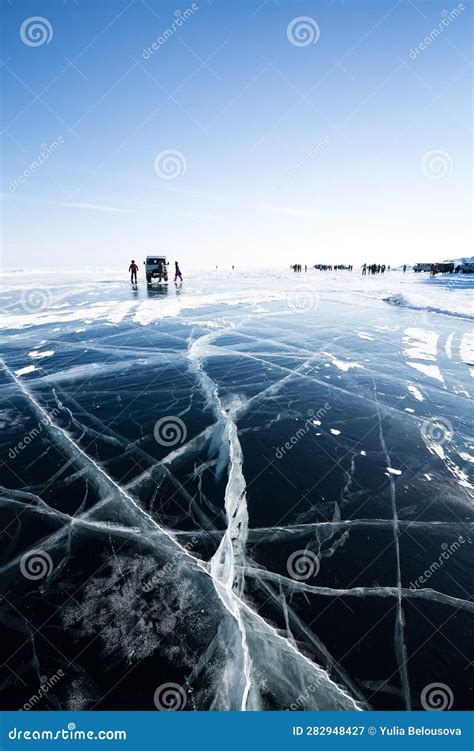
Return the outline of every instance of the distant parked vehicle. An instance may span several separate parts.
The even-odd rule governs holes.
[[[417,263],[413,266],[413,270],[418,273],[423,272],[431,272],[433,266],[436,273],[452,273],[454,270],[454,263],[449,262],[447,263],[440,263],[438,262],[433,264],[429,263]]]
[[[415,263],[413,267],[413,271],[417,273],[424,272],[430,272],[431,270],[432,264],[430,263]]]
[[[144,262],[145,268],[146,280],[148,285],[152,284],[153,279],[157,279],[160,282],[168,282],[168,273],[167,266],[168,264],[166,256],[155,255],[153,256],[147,256]]]
[[[459,269],[460,273],[465,274],[474,273],[474,262],[465,262],[460,265]]]

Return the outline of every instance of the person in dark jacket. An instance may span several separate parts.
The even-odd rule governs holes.
[[[174,279],[175,283],[178,279],[182,282],[183,281],[181,272],[177,261],[175,261],[175,275]]]
[[[137,281],[137,277],[138,265],[134,262],[136,261],[132,259],[131,263],[129,267],[129,271],[131,274],[131,283],[136,285]]]

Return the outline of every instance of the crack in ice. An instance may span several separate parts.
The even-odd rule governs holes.
[[[228,604],[230,612],[238,614],[239,627],[245,634],[245,626],[242,615],[250,619],[255,631],[260,627],[269,638],[293,654],[300,663],[315,676],[319,686],[323,681],[325,701],[332,702],[332,707],[351,709],[361,711],[361,707],[353,697],[331,679],[328,672],[314,663],[297,649],[289,639],[283,636],[261,616],[250,607],[227,583],[231,567],[224,567],[228,577],[225,584],[217,578],[215,573],[207,563],[192,555],[186,547],[180,544],[174,535],[157,523],[153,517],[140,506],[131,495],[106,473],[104,469],[85,452],[63,428],[56,424],[49,414],[24,384],[15,375],[4,361],[0,360],[5,371],[45,422],[62,440],[69,448],[85,462],[87,466],[92,468],[107,485],[117,491],[120,497],[151,525],[153,529],[165,536],[187,559],[212,581],[220,599]],[[250,674],[250,652],[245,641],[246,665],[245,685],[240,698],[240,709],[246,709],[251,687]],[[240,483],[238,465],[239,458],[238,451],[234,456],[234,477],[238,487]],[[229,434],[229,441],[235,440],[237,429],[233,420],[229,418],[234,423],[235,433],[231,430]],[[232,525],[228,529],[228,538],[230,541]],[[228,492],[234,491],[234,482]],[[212,382],[209,378],[206,383],[212,386]],[[230,505],[234,502],[229,496]],[[133,534],[133,528],[127,532]],[[124,528],[124,536],[128,528]],[[204,371],[203,377],[208,378]],[[73,517],[71,523],[76,523]]]

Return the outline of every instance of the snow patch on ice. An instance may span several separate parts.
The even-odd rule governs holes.
[[[133,318],[134,321],[142,325],[148,325],[156,320],[172,316],[177,316],[181,311],[198,309],[210,305],[244,305],[255,306],[261,301],[283,300],[285,296],[284,292],[258,290],[246,292],[233,292],[227,291],[223,293],[185,295],[181,297],[164,299],[158,304],[156,300],[149,300],[140,304]]]
[[[423,373],[427,376],[436,380],[444,384],[444,379],[437,365],[426,365],[422,363],[411,362],[406,363],[411,367]]]
[[[335,356],[327,352],[323,352],[323,354],[330,358],[333,363],[336,367],[342,371],[346,372],[352,368],[363,368],[363,366],[355,362],[345,361],[338,360]]]
[[[54,350],[42,351],[33,350],[28,353],[28,356],[32,358],[33,359],[40,359],[54,355]]]
[[[437,352],[437,344],[439,337],[435,332],[419,328],[412,327],[405,330],[403,340],[406,345],[404,353],[408,358],[421,360],[435,361]]]
[[[452,359],[452,343],[454,335],[452,332],[447,338],[445,344],[445,350],[446,354],[449,359]]]
[[[474,332],[465,332],[462,337],[459,348],[459,353],[462,361],[470,365],[474,365]]]
[[[408,383],[407,388],[409,392],[415,399],[419,401],[423,401],[425,399],[420,391],[415,385]]]
[[[34,371],[36,370],[36,366],[32,365],[27,366],[14,371],[16,376],[20,376]]]

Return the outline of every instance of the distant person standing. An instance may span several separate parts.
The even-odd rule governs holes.
[[[403,267],[403,273],[407,272],[406,271],[406,264],[404,264]]]
[[[175,261],[175,275],[174,279],[175,283],[178,279],[182,282],[183,281],[181,272],[177,261]]]
[[[129,271],[131,274],[131,283],[133,284],[137,284],[137,275],[138,267],[134,260],[132,259],[129,267]]]

